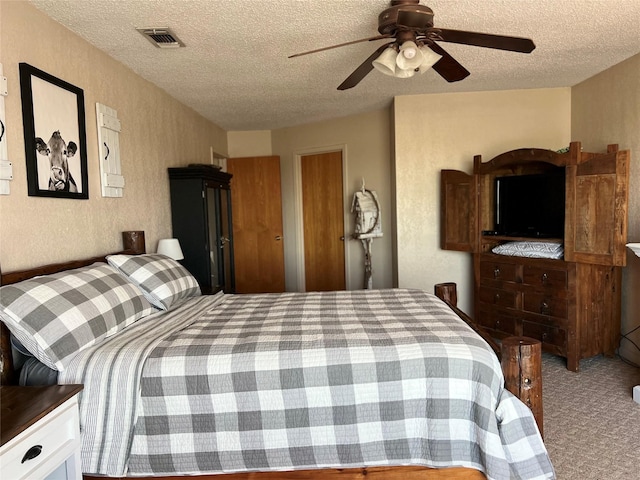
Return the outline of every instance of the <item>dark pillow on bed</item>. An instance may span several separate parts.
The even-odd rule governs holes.
[[[10,334],[10,340],[14,371],[19,372],[19,377],[18,384],[21,386],[28,386],[51,385],[57,384],[58,371],[52,369],[46,366],[31,354],[19,341],[13,334]]]
[[[25,281],[0,287],[0,318],[24,347],[49,368],[62,371],[65,365],[77,352],[96,344],[120,331],[141,318],[155,312],[138,287],[128,282],[112,267],[104,263],[96,263],[91,266],[33,278]]]
[[[139,287],[150,303],[162,310],[168,310],[180,300],[191,297],[201,295],[201,290],[196,280],[184,267],[174,260],[161,254],[129,255],[109,255],[106,260],[130,281]]]
[[[58,371],[48,367],[39,361],[34,357],[30,357],[24,364],[20,370],[18,385],[23,386],[36,386],[53,385],[57,384],[58,376]]]

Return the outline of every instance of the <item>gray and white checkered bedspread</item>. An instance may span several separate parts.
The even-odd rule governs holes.
[[[479,469],[492,479],[522,478],[531,479],[554,478],[553,469],[530,411],[504,388],[500,364],[490,348],[438,299],[419,290],[391,290],[200,297],[194,304],[137,325],[140,337],[149,337],[142,324],[167,330],[166,323],[182,325],[171,333],[161,332],[158,340],[119,341],[110,354],[100,357],[98,378],[119,364],[126,370],[142,370],[142,378],[119,388],[129,396],[119,398],[116,380],[96,380],[87,368],[78,368],[85,383],[103,386],[86,390],[82,398],[83,430],[94,436],[94,445],[83,445],[83,472],[116,475],[159,475],[391,465],[464,466]],[[123,354],[128,360],[116,359],[134,343],[142,343],[148,354]],[[96,418],[105,405],[115,405],[111,418]],[[122,417],[136,418],[134,437]],[[112,432],[111,425],[120,423],[121,432]],[[91,363],[91,353],[77,364]],[[198,310],[196,317],[190,316],[190,307]],[[101,445],[100,436],[112,439]],[[124,406],[132,402],[131,412]]]

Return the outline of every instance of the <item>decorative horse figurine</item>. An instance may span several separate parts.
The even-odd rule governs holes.
[[[42,138],[38,137],[35,139],[36,149],[39,154],[48,156],[50,164],[50,176],[48,190],[55,191],[63,191],[77,193],[78,191],[76,183],[69,171],[68,162],[68,158],[74,156],[77,150],[77,144],[71,141],[67,144],[61,136],[59,131],[54,131],[48,143],[45,143]]]

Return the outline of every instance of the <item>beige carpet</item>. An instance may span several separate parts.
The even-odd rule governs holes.
[[[632,387],[640,384],[640,369],[630,366],[618,358],[608,358],[599,356],[581,361],[579,373],[568,372],[563,358],[543,353],[543,398],[545,443],[556,471],[558,480],[640,480],[640,405],[632,400]]]

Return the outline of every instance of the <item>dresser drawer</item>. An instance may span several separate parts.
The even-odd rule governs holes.
[[[566,330],[537,323],[525,321],[523,323],[523,331],[522,335],[526,337],[531,337],[540,340],[543,344],[547,344],[559,347],[562,351],[566,351],[566,341],[567,337]]]
[[[481,286],[479,294],[480,302],[492,305],[514,308],[516,305],[516,299],[517,293],[512,291],[503,290],[495,288]]]
[[[481,307],[478,313],[478,324],[494,331],[509,335],[518,335],[518,329],[519,319],[513,314],[518,312],[514,312],[510,313],[506,311],[496,308],[492,308],[488,306],[481,306]]]
[[[542,267],[537,267],[525,265],[523,269],[523,283],[538,288],[548,288],[556,290],[566,290],[568,286],[568,275],[566,270],[558,269],[553,269]]]
[[[0,453],[0,469],[3,478],[15,480],[43,478],[67,460],[80,446],[80,438],[77,401],[75,397],[63,404],[2,446]],[[27,452],[32,452],[32,458],[27,459]]]
[[[516,282],[517,280],[517,265],[514,263],[505,263],[488,260],[482,260],[480,263],[480,276],[487,279],[503,281]]]
[[[542,315],[562,318],[566,318],[568,313],[567,298],[559,298],[543,294],[545,293],[531,292],[523,292],[523,310],[526,311]]]

